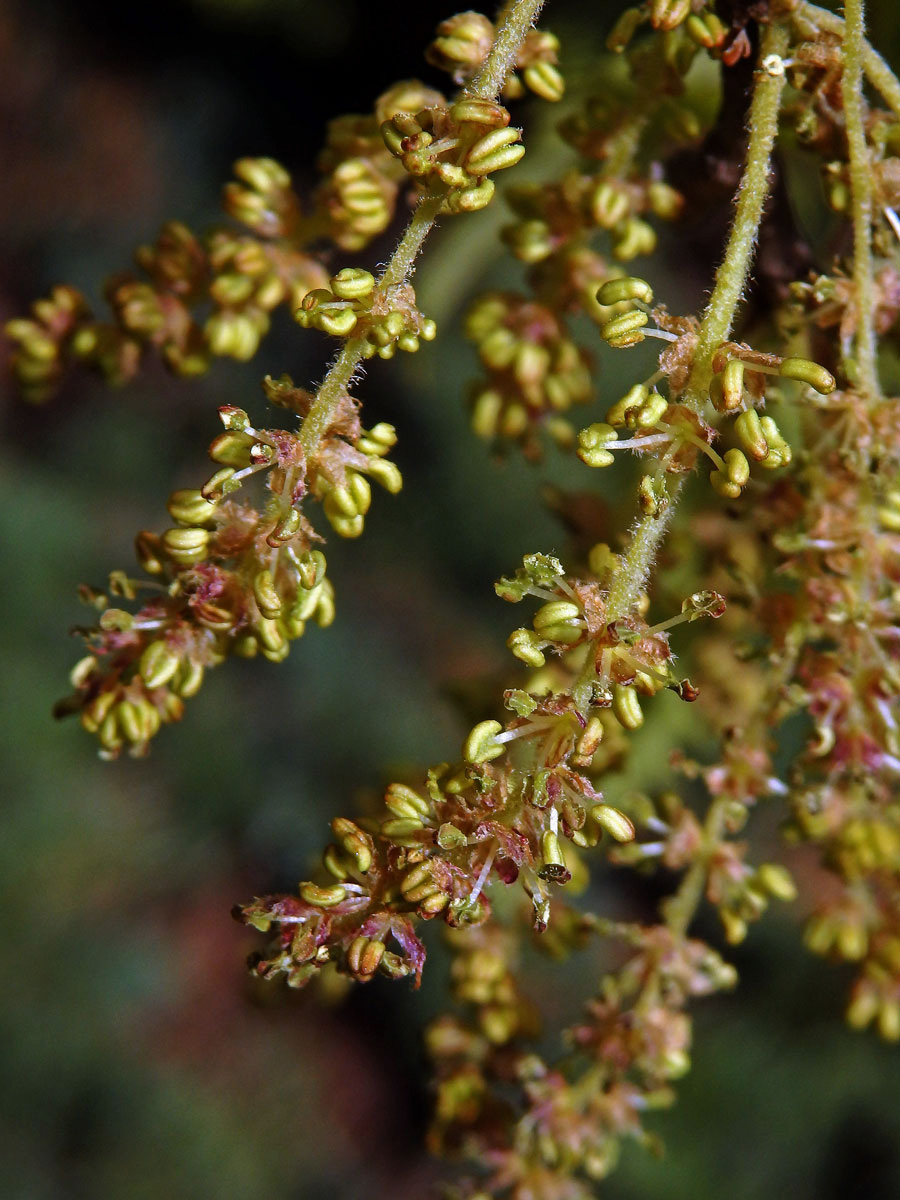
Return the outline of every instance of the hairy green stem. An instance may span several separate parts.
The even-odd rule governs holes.
[[[706,399],[712,373],[711,364],[716,349],[728,336],[749,271],[769,184],[769,162],[777,133],[780,104],[785,80],[783,70],[779,74],[776,63],[773,70],[759,69],[749,115],[749,141],[734,222],[701,327],[686,403],[699,409]],[[621,568],[612,587],[609,602],[609,620],[618,619],[632,607],[644,585],[670,520],[680,488],[680,484],[670,488],[669,502],[663,513],[644,516],[635,528]],[[760,64],[774,55],[780,57],[787,48],[787,29],[773,24],[766,31],[760,51]]]
[[[728,337],[752,261],[758,231],[769,188],[769,164],[776,137],[784,77],[774,62],[772,73],[760,66],[749,115],[749,141],[734,222],[701,327],[700,337],[688,390],[687,403],[698,408],[706,399],[712,374],[711,361],[719,345]],[[675,894],[663,906],[666,923],[675,934],[684,936],[704,894],[708,871],[706,856],[700,856],[689,869]],[[644,519],[633,540],[625,570],[620,575],[619,589],[628,587],[624,580],[633,557],[632,572],[646,574],[662,533],[654,541],[655,530]],[[718,842],[724,829],[726,802],[722,798],[711,801],[704,825],[704,838],[710,848]],[[773,24],[767,31],[760,50],[760,65],[773,55],[782,56],[787,48],[787,29]]]
[[[306,456],[313,454],[330,423],[336,406],[349,385],[353,375],[362,360],[366,342],[364,338],[352,338],[347,341],[321,384],[313,404],[300,430],[300,443]],[[443,197],[427,197],[419,203],[414,211],[404,234],[379,280],[379,288],[395,286],[406,278],[443,205]]]
[[[502,89],[510,72],[513,68],[519,50],[525,37],[536,20],[545,0],[507,0],[497,19],[498,28],[489,56],[472,84],[471,94],[486,99],[497,96]]]
[[[660,544],[667,530],[681,487],[681,480],[669,485],[668,503],[661,512],[643,516],[634,529],[622,569],[617,575],[610,592],[608,607],[608,619],[615,622],[631,610],[645,584]]]
[[[492,99],[498,95],[514,65],[521,44],[543,6],[544,0],[508,0],[497,19],[497,33],[486,61],[467,93],[482,99]],[[350,338],[343,347],[322,383],[300,430],[300,444],[307,458],[313,454],[331,422],[336,407],[363,359],[365,338]],[[403,283],[413,269],[415,261],[443,207],[443,197],[428,196],[418,203],[405,232],[378,281],[379,290]],[[290,507],[290,487],[285,487],[282,507]]]
[[[864,0],[845,0],[846,34],[844,41],[844,69],[842,79],[842,91],[849,155],[854,252],[853,275],[856,296],[857,318],[856,350],[858,383],[863,393],[872,401],[880,394],[877,367],[877,341],[874,324],[875,302],[871,237],[873,194],[870,158],[865,134],[862,71],[864,40]]]
[[[866,40],[862,41],[862,63],[865,74],[895,115],[900,119],[900,82],[885,60]],[[809,3],[802,3],[793,15],[795,21],[804,35],[811,35],[817,30],[831,33],[843,38],[847,35],[847,21],[830,11]],[[847,5],[848,17],[850,6]]]
[[[785,80],[784,71],[777,70],[777,62],[788,46],[788,30],[774,23],[766,30],[760,50],[760,62],[749,115],[749,136],[746,161],[739,191],[735,217],[724,256],[716,275],[715,285],[704,315],[685,403],[696,408],[705,401],[712,375],[712,359],[718,347],[729,336],[737,307],[749,273],[765,201],[768,195],[770,158],[777,134],[779,112]],[[768,70],[761,64],[772,63],[772,69]]]

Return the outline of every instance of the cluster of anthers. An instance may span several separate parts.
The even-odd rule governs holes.
[[[12,363],[24,396],[41,403],[55,394],[68,368],[77,363],[99,371],[109,383],[120,384],[135,378],[148,351],[158,352],[169,369],[184,378],[204,374],[215,356],[251,360],[269,328],[272,310],[285,304],[303,323],[348,337],[347,299],[364,302],[364,293],[329,296],[323,246],[326,240],[347,251],[359,251],[390,226],[405,184],[445,195],[447,213],[484,208],[493,194],[492,172],[515,164],[524,153],[519,130],[509,128],[510,114],[501,105],[467,95],[453,105],[439,92],[413,79],[394,85],[376,100],[371,114],[341,116],[330,123],[326,145],[318,164],[322,177],[308,204],[302,203],[284,166],[270,158],[240,158],[223,193],[224,211],[243,228],[219,227],[200,237],[179,221],[166,222],[155,245],[140,246],[134,258],[140,274],[120,274],[105,289],[112,319],[97,319],[83,293],[70,286],[55,287],[50,296],[33,304],[30,316],[8,321],[4,330],[16,347]],[[408,349],[413,338],[429,337],[432,325],[417,318],[403,295],[393,309],[385,296],[378,296],[364,323],[374,352],[389,357],[388,345]],[[521,50],[520,65],[529,88],[548,99],[560,99],[565,88],[556,64],[556,38],[532,29]],[[459,16],[444,25],[431,51],[432,59],[466,80],[480,67],[490,47],[490,38],[465,52],[463,64],[454,57],[470,34],[449,29]],[[487,21],[478,14],[468,13],[462,25]],[[520,93],[511,75],[508,95]]]
[[[513,602],[532,595],[542,601],[530,629],[519,629],[510,636],[511,650],[531,668],[543,667],[547,649],[561,659],[562,690],[555,691],[535,677],[535,691],[511,690],[504,695],[511,719],[480,721],[465,738],[462,763],[431,770],[423,787],[394,782],[386,791],[382,818],[333,822],[338,842],[327,849],[322,862],[333,883],[302,882],[297,897],[264,897],[241,911],[242,918],[258,928],[275,931],[276,938],[256,962],[261,974],[285,973],[292,985],[302,984],[327,961],[362,981],[379,969],[390,975],[420,973],[424,954],[412,933],[411,920],[440,917],[453,927],[483,923],[491,912],[486,886],[495,877],[507,885],[518,881],[532,901],[536,929],[548,926],[552,890],[586,874],[579,852],[596,847],[605,833],[618,843],[634,838],[633,822],[621,811],[605,802],[592,780],[592,766],[611,718],[623,730],[635,730],[643,721],[639,693],[652,695],[666,686],[688,701],[697,695],[691,684],[672,675],[667,630],[681,622],[722,615],[724,603],[716,593],[699,593],[684,602],[682,614],[650,627],[641,615],[647,601],[618,619],[610,620],[607,601],[617,558],[603,545],[592,553],[593,580],[567,579],[558,560],[546,555],[528,555],[515,575],[497,582],[498,594]]]
[[[217,469],[200,489],[180,489],[170,496],[167,507],[174,525],[160,534],[141,532],[136,539],[137,559],[149,579],[136,580],[114,571],[108,594],[132,602],[144,591],[152,597],[135,612],[108,607],[109,596],[85,588],[85,598],[102,612],[97,626],[81,630],[90,651],[72,670],[74,695],[57,705],[57,716],[78,713],[83,727],[98,737],[104,757],[115,757],[123,747],[142,755],[161,725],[181,718],[184,700],[199,691],[205,670],[233,655],[282,661],[311,621],[326,627],[334,617],[334,599],[319,538],[298,503],[309,493],[320,500],[331,527],[343,537],[359,536],[371,501],[370,479],[394,494],[403,486],[399,469],[386,457],[397,439],[393,427],[383,422],[368,430],[361,426],[355,401],[345,397],[313,456],[305,457],[300,434],[253,427],[246,412],[231,406],[219,410],[225,429],[211,444],[208,452]],[[312,398],[285,378],[264,383],[269,401],[304,416]],[[265,474],[269,499],[263,508],[232,498],[251,477]]]
[[[408,352],[418,351],[421,340],[432,341],[436,334],[436,324],[431,320],[423,317],[415,305],[415,295],[410,284],[400,284],[390,288],[377,288],[374,275],[362,268],[344,268],[330,279],[328,288],[315,289],[305,295],[294,317],[303,328],[315,328],[336,337],[361,339],[364,343],[361,354],[365,358],[378,357],[389,360],[397,350]]]
[[[299,203],[286,170],[269,158],[245,158],[235,164],[237,179],[224,187],[224,209],[246,229],[218,228],[201,239],[181,222],[168,221],[155,244],[140,247],[134,257],[143,277],[124,275],[113,279],[105,290],[113,320],[95,319],[84,296],[71,286],[56,287],[49,298],[34,303],[31,317],[8,321],[5,332],[18,345],[13,365],[27,399],[43,402],[54,393],[69,363],[81,363],[100,371],[109,382],[122,383],[136,376],[146,351],[156,350],[173,372],[189,378],[206,372],[214,355],[250,360],[269,326],[271,312],[280,305],[296,306],[308,291],[325,283],[326,273],[317,258],[306,249],[307,234]]]
[[[767,402],[781,397],[768,381],[793,381],[805,384],[823,397],[837,387],[831,372],[811,360],[759,352],[746,345],[729,342],[720,345],[713,356],[707,408],[703,415],[678,400],[687,388],[698,337],[694,318],[672,318],[663,307],[653,308],[653,291],[646,281],[632,276],[609,279],[598,289],[597,302],[610,313],[599,333],[612,348],[628,348],[651,336],[671,344],[660,356],[658,371],[633,387],[608,410],[606,423],[594,423],[579,433],[578,456],[590,467],[604,467],[614,462],[614,450],[629,449],[642,454],[653,453],[663,472],[676,473],[692,469],[701,453],[714,465],[709,479],[715,491],[726,499],[737,499],[751,478],[751,460],[768,471],[790,464],[792,451],[773,417],[764,411]],[[731,418],[731,437],[739,443],[720,454],[713,443],[726,436],[722,418]],[[667,381],[668,397],[658,390],[659,382]],[[633,436],[620,438],[619,429],[631,430]]]
[[[503,239],[517,259],[528,266],[529,295],[493,292],[475,301],[467,321],[467,335],[475,342],[489,377],[472,392],[472,426],[477,435],[500,444],[517,443],[529,458],[538,458],[542,431],[564,449],[572,445],[575,431],[567,417],[569,407],[592,400],[588,356],[566,329],[569,316],[583,313],[600,326],[610,321],[611,310],[596,301],[597,288],[616,271],[596,248],[622,264],[653,252],[657,243],[656,221],[675,222],[684,210],[684,196],[666,179],[661,159],[675,148],[697,144],[702,128],[692,109],[678,101],[685,89],[684,78],[699,51],[716,51],[725,37],[711,11],[698,13],[681,14],[668,28],[665,45],[659,38],[640,43],[628,52],[631,76],[613,97],[606,92],[560,123],[560,135],[579,155],[579,161],[550,183],[514,185],[504,193],[516,219],[503,230]],[[694,36],[705,21],[713,32],[707,37]],[[653,12],[649,17],[656,26],[665,14]],[[644,5],[639,20],[649,16]]]

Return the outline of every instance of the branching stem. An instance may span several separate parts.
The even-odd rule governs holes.
[[[761,66],[758,70],[749,116],[749,134],[746,162],[739,190],[734,222],[723,258],[716,275],[715,285],[704,316],[685,403],[696,408],[705,401],[712,373],[712,359],[720,344],[728,338],[739,301],[748,277],[769,186],[770,160],[778,129],[778,118],[785,79],[784,71]],[[760,63],[774,63],[783,56],[788,44],[788,30],[774,23],[766,30],[760,50]]]
[[[686,403],[698,410],[706,400],[712,372],[712,359],[718,347],[729,335],[750,268],[769,185],[769,164],[777,133],[780,104],[785,81],[784,73],[759,67],[750,110],[748,147],[734,222],[701,327]],[[669,504],[662,514],[644,516],[635,528],[623,563],[610,594],[609,619],[616,620],[631,608],[645,583],[657,551],[670,521],[679,489],[670,486]],[[760,64],[782,56],[788,45],[788,31],[782,26],[773,23],[766,31],[760,50]]]
[[[844,39],[844,68],[842,80],[842,91],[849,155],[854,251],[853,275],[857,309],[857,330],[856,343],[858,383],[860,388],[871,402],[880,394],[877,368],[877,341],[874,324],[875,302],[871,234],[873,201],[871,167],[865,133],[864,114],[865,101],[862,92],[862,75],[864,44],[864,0],[846,0],[846,35]]]
[[[497,33],[484,65],[467,93],[482,99],[493,99],[498,95],[514,65],[519,48],[542,8],[544,0],[507,0],[497,19]],[[300,443],[306,456],[314,454],[333,417],[336,407],[363,359],[364,339],[356,338],[346,342],[323,381],[300,431]],[[405,280],[412,272],[416,258],[443,208],[443,197],[428,196],[419,202],[410,219],[407,229],[378,281],[378,289],[395,286]],[[283,494],[285,506],[290,506],[290,488],[286,487]]]
[[[875,51],[871,45],[863,39],[862,44],[862,62],[865,74],[895,115],[900,119],[900,82],[883,57]],[[839,16],[818,6],[808,3],[802,3],[793,15],[801,30],[810,33],[818,30],[834,34],[841,38],[847,36],[847,22]],[[847,5],[848,18],[850,5]]]

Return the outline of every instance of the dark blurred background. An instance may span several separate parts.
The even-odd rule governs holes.
[[[261,412],[260,375],[288,371],[303,385],[321,377],[323,344],[281,321],[251,365],[217,365],[203,381],[185,385],[152,368],[120,392],[81,377],[45,409],[25,409],[4,382],[0,522],[5,570],[3,773],[5,799],[0,854],[5,986],[0,991],[0,1195],[32,1200],[135,1197],[303,1200],[424,1196],[437,1171],[420,1150],[428,1101],[418,1037],[447,983],[438,937],[421,992],[381,981],[341,997],[251,987],[242,964],[254,940],[228,918],[230,905],[306,877],[328,835],[329,818],[371,805],[391,769],[453,758],[469,721],[490,711],[508,661],[503,641],[518,615],[493,597],[492,580],[532,549],[564,551],[565,533],[535,495],[539,482],[577,490],[595,485],[590,473],[553,456],[537,471],[514,460],[500,465],[469,435],[460,394],[476,363],[453,329],[466,300],[484,283],[517,279],[495,249],[501,206],[437,235],[417,279],[424,310],[441,324],[441,347],[371,369],[363,390],[367,423],[394,421],[407,489],[396,499],[378,496],[360,543],[328,544],[340,616],[330,631],[311,630],[282,665],[236,662],[211,675],[180,726],[162,732],[148,761],[102,764],[75,723],[53,725],[49,712],[79,651],[66,630],[84,617],[74,597],[80,580],[102,584],[110,568],[131,565],[134,531],[164,526],[167,492],[204,479],[216,405],[231,402]],[[436,23],[451,11],[433,0],[168,0],[151,4],[0,0],[0,319],[18,314],[56,282],[72,282],[98,301],[104,277],[129,265],[132,249],[172,216],[201,229],[217,219],[219,188],[239,155],[274,155],[305,185],[328,117],[365,109],[391,81],[415,75],[442,86],[420,57]],[[603,1193],[621,1199],[790,1196],[803,1200],[886,1199],[900,1195],[897,1053],[841,1028],[842,974],[799,950],[797,924],[787,916],[769,918],[733,956],[744,976],[739,994],[698,1007],[695,1068],[681,1085],[678,1108],[653,1120],[669,1147],[663,1163],[631,1148]],[[564,37],[566,73],[586,78],[620,3],[550,4],[548,25]],[[602,965],[590,957],[539,975],[534,988],[551,1011],[574,1016],[574,996],[590,994]],[[525,105],[531,153],[524,163],[567,160],[550,136],[557,113]],[[697,305],[708,279],[677,263],[686,305]],[[884,1],[871,14],[896,49],[893,5]],[[700,754],[676,705],[668,736]],[[389,237],[361,261],[370,264],[390,253]]]

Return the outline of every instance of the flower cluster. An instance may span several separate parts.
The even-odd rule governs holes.
[[[271,311],[283,303],[294,308],[308,291],[324,283],[327,275],[318,259],[308,251],[305,222],[288,173],[272,159],[245,159],[235,163],[236,180],[223,189],[226,213],[245,228],[220,228],[201,238],[179,221],[167,222],[154,245],[141,246],[134,257],[141,274],[120,276],[109,283],[105,294],[113,313],[110,322],[94,318],[84,297],[72,287],[57,287],[49,298],[34,303],[31,317],[9,321],[5,332],[18,345],[13,365],[26,397],[38,403],[51,397],[69,364],[82,363],[100,371],[109,382],[122,383],[136,376],[145,352],[155,350],[174,373],[188,378],[206,372],[213,356],[252,359],[269,325]]]
[[[175,524],[160,534],[141,532],[136,539],[137,558],[148,579],[136,581],[117,571],[111,576],[109,594],[132,602],[144,591],[152,597],[135,612],[108,607],[108,595],[88,590],[85,598],[102,612],[97,626],[82,630],[90,652],[72,670],[73,696],[57,705],[57,716],[78,713],[85,729],[99,738],[102,755],[113,758],[126,746],[133,755],[143,754],[161,725],[181,718],[184,700],[199,691],[205,670],[233,655],[282,661],[311,621],[326,627],[334,617],[334,598],[318,536],[298,505],[308,492],[320,500],[331,527],[344,538],[359,536],[371,501],[370,478],[394,494],[403,486],[400,471],[386,456],[397,439],[392,426],[382,423],[367,431],[361,427],[357,404],[345,395],[314,454],[307,458],[300,435],[280,429],[256,430],[245,411],[228,406],[219,410],[225,429],[211,444],[208,452],[217,469],[200,489],[180,489],[169,496],[168,512]],[[267,399],[304,417],[312,398],[285,378],[266,381]],[[269,498],[262,509],[233,497],[251,477],[264,474]]]
[[[586,1200],[616,1165],[622,1141],[629,1137],[652,1147],[656,1140],[642,1126],[642,1114],[672,1104],[672,1084],[690,1068],[691,1021],[685,1009],[689,1001],[734,986],[737,974],[711,947],[698,940],[674,936],[664,924],[645,927],[579,918],[568,928],[569,950],[597,933],[627,946],[628,958],[620,970],[606,974],[600,994],[587,1005],[583,1019],[562,1034],[566,1052],[557,1063],[547,1062],[531,1044],[536,1031],[534,1009],[515,987],[516,949],[494,931],[482,927],[463,938],[454,936],[453,995],[462,1009],[431,1024],[425,1042],[437,1068],[437,1098],[430,1142],[442,1154],[462,1155],[480,1166],[483,1175],[459,1194],[472,1198],[493,1195],[566,1196]]]
[[[847,22],[796,0],[730,7],[730,25],[701,0],[651,0],[622,14],[608,42],[622,66],[615,83],[561,126],[580,160],[549,181],[511,188],[506,244],[526,270],[528,292],[493,291],[475,301],[466,323],[487,375],[473,395],[474,431],[539,459],[541,431],[588,468],[610,468],[620,448],[636,452],[642,468],[628,537],[611,525],[571,573],[554,554],[531,554],[495,587],[502,600],[538,604],[507,641],[521,673],[495,712],[468,731],[459,761],[389,783],[381,812],[335,819],[319,877],[238,908],[235,915],[267,938],[251,961],[255,974],[301,988],[326,966],[362,984],[377,974],[420,981],[426,957],[420,922],[437,921],[447,929],[455,1010],[434,1021],[426,1035],[437,1081],[431,1148],[471,1158],[480,1173],[462,1195],[583,1198],[612,1168],[625,1137],[650,1142],[640,1116],[672,1099],[671,1083],[690,1068],[690,999],[733,985],[736,972],[688,930],[703,899],[718,912],[728,944],[740,943],[773,900],[793,901],[801,875],[742,840],[753,808],[764,798],[784,808],[790,844],[815,847],[814,880],[827,876],[805,934],[811,950],[860,964],[847,1018],[900,1040],[900,726],[900,422],[880,383],[877,338],[894,332],[900,307],[896,257],[900,84],[863,43],[861,0],[848,2]],[[49,389],[69,351],[126,378],[151,344],[182,374],[202,369],[210,354],[252,355],[273,306],[290,302],[299,324],[342,339],[335,363],[315,395],[267,376],[266,397],[300,419],[296,430],[256,429],[244,409],[224,408],[209,481],[170,497],[171,529],[137,538],[144,584],[114,572],[108,593],[132,602],[145,587],[153,597],[134,613],[87,593],[101,614],[61,712],[76,711],[110,758],[127,746],[136,755],[199,687],[204,671],[233,653],[281,659],[311,619],[327,625],[334,607],[321,541],[302,505],[316,499],[337,535],[357,537],[371,502],[371,480],[396,493],[403,481],[388,456],[397,435],[387,423],[364,429],[349,385],[362,361],[416,350],[437,331],[418,309],[409,277],[420,246],[438,215],[476,211],[492,200],[496,175],[522,159],[521,133],[500,101],[527,87],[550,101],[563,95],[554,37],[531,28],[540,0],[513,0],[498,26],[471,11],[444,21],[428,56],[464,87],[452,100],[412,80],[384,93],[371,113],[332,122],[311,215],[305,216],[284,171],[269,160],[243,160],[225,205],[250,234],[218,232],[202,243],[177,225],[138,259],[151,282],[120,281],[111,292],[117,322],[100,327],[71,288],[35,305],[34,320],[12,322],[20,376],[37,396]],[[657,221],[677,221],[695,200],[674,187],[673,159],[694,153],[703,131],[687,75],[704,54],[729,90],[752,84],[745,163],[727,248],[703,314],[672,315],[624,265],[655,250]],[[769,170],[780,123],[824,157],[824,200],[852,222],[853,258],[798,281],[759,263],[777,303],[750,329],[732,332],[760,233],[784,237]],[[539,1018],[523,981],[524,936],[559,956],[590,946],[598,933],[625,946],[553,1064],[534,1050]],[[678,752],[668,762],[704,788],[628,792],[610,804],[609,766],[626,773],[668,690],[697,708],[720,748],[701,764]],[[660,865],[679,879],[653,924],[601,919],[569,903],[607,863],[645,873]],[[662,341],[656,368],[577,435],[566,414],[595,395],[594,361],[569,330],[580,315],[602,354]],[[351,266],[329,275],[307,247],[317,237],[354,252],[388,226],[404,185],[417,201],[407,231],[381,277]],[[703,618],[716,622],[689,652],[704,689],[675,672],[670,631]],[[686,480],[709,460],[709,483],[679,510]],[[798,753],[783,732],[790,717],[808,721],[809,735]],[[860,82],[864,66],[891,111],[867,104]],[[252,475],[266,479],[262,503],[236,499]],[[726,103],[707,142],[708,153],[729,131]],[[670,529],[678,551],[654,569],[659,550]],[[213,304],[201,328],[191,306]]]
[[[504,240],[518,260],[528,265],[529,296],[492,293],[474,302],[466,328],[490,376],[474,393],[472,425],[479,437],[518,443],[532,460],[539,455],[541,429],[560,445],[571,446],[575,432],[563,414],[573,405],[593,399],[588,375],[590,360],[568,333],[566,318],[579,312],[604,325],[614,313],[595,299],[598,287],[621,269],[611,266],[604,254],[621,263],[652,253],[658,240],[652,220],[675,221],[683,210],[683,197],[664,177],[662,154],[697,140],[701,128],[689,109],[676,103],[699,43],[689,42],[691,53],[671,56],[656,39],[629,52],[632,80],[612,97],[607,93],[561,123],[561,135],[581,158],[556,181],[515,186],[506,193],[516,221],[503,230]]]

